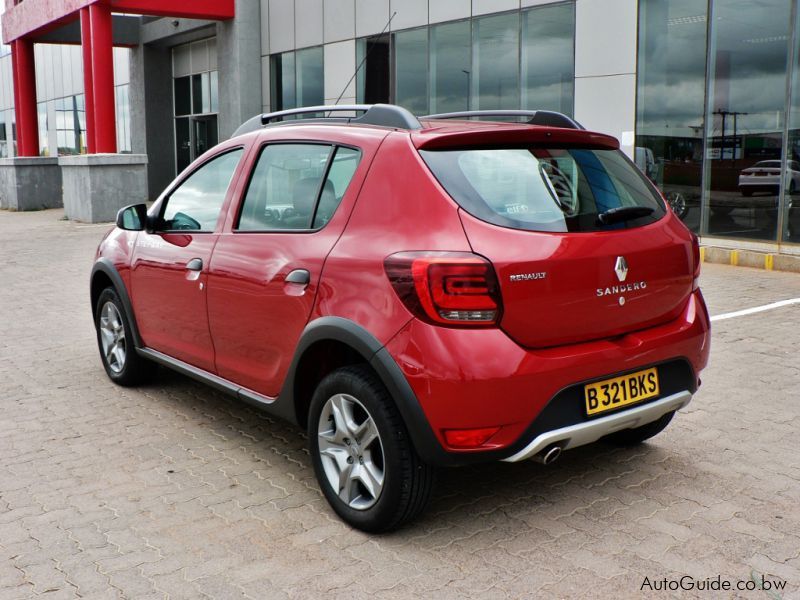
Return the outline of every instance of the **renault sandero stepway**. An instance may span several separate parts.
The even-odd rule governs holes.
[[[336,514],[354,527],[368,531],[392,530],[420,514],[430,496],[435,468],[485,461],[555,460],[562,451],[599,441],[633,445],[660,433],[697,390],[709,353],[709,318],[698,284],[700,265],[698,242],[610,136],[587,131],[565,115],[544,111],[469,112],[418,117],[393,105],[311,107],[257,116],[186,169],[148,210],[144,204],[126,207],[99,246],[91,277],[91,301],[102,363],[111,380],[126,387],[144,381],[160,363],[307,428],[310,457],[322,491]]]

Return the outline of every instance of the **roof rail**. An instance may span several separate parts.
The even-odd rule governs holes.
[[[284,123],[287,117],[311,114],[319,114],[324,113],[324,117],[305,120],[290,120],[294,124],[303,124],[333,122],[343,122],[353,124],[361,124],[413,130],[421,129],[422,125],[414,115],[404,108],[396,105],[386,104],[356,104],[352,105],[326,105],[297,108],[257,115],[244,123],[234,132],[233,137],[254,131],[266,125]],[[330,113],[343,113],[341,112],[358,113],[364,113],[357,117],[331,117]]]
[[[585,129],[578,122],[567,116],[559,112],[543,110],[478,110],[474,111],[466,111],[436,114],[420,117],[420,119],[468,119],[480,117],[528,117],[527,124],[556,127],[575,129]]]

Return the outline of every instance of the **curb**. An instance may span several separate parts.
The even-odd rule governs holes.
[[[750,250],[737,250],[703,245],[700,249],[701,257],[701,262],[739,266],[762,269],[800,273],[800,256],[759,252]]]

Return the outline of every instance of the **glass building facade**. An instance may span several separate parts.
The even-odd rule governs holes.
[[[800,243],[800,142],[800,27],[797,3],[790,0],[639,0],[639,19],[636,136],[636,160],[640,167],[653,179],[689,227],[703,236],[795,244]]]
[[[494,109],[539,109],[556,110],[570,115],[574,113],[575,45],[575,2],[563,2],[390,33],[356,40],[356,64],[361,66],[357,74],[356,98],[359,103],[392,102],[403,106],[418,115],[469,110]]]

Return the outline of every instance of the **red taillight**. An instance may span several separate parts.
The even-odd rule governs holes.
[[[470,253],[458,252],[403,252],[386,257],[384,264],[387,275],[397,294],[411,312],[423,320],[441,325],[480,326],[495,325],[499,320],[501,312],[501,301],[498,283],[491,263],[482,257]]]
[[[446,443],[449,447],[463,449],[478,448],[487,442],[489,438],[500,430],[500,427],[491,427],[487,428],[454,430],[443,430]]]
[[[699,279],[701,271],[701,256],[699,243],[699,239],[696,235],[692,234],[692,248],[693,270],[693,291],[699,289]]]

